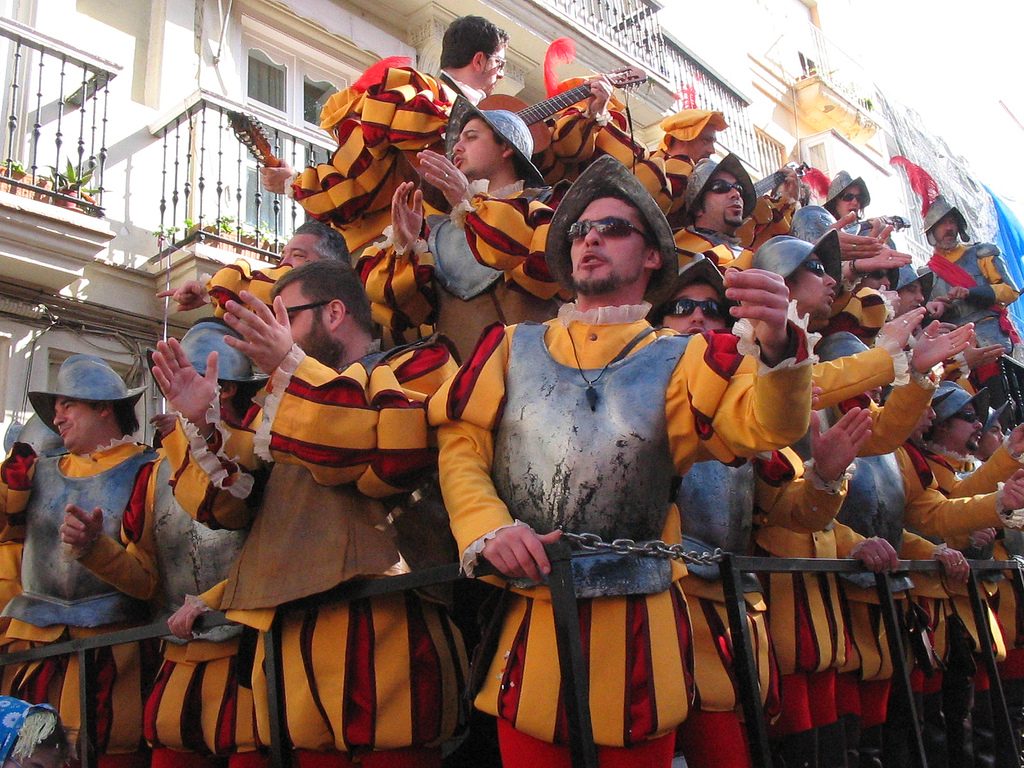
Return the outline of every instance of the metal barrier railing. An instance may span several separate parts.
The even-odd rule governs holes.
[[[743,711],[752,765],[756,768],[772,768],[772,759],[741,579],[743,573],[864,573],[859,561],[741,556],[723,553],[719,563],[736,667],[737,697]],[[598,768],[589,707],[589,682],[583,658],[571,560],[581,554],[562,541],[546,546],[552,569],[549,577],[559,659],[562,675],[573,765],[579,768]],[[982,599],[978,581],[982,574],[1006,570],[1024,591],[1024,572],[1017,561],[972,560],[968,588],[972,611],[979,634],[981,659],[988,673],[995,721],[996,765],[1000,768],[1021,768],[989,629],[988,608]],[[167,625],[162,622],[87,638],[58,642],[27,650],[0,655],[0,667],[73,653],[78,656],[82,721],[79,735],[82,768],[92,768],[96,761],[92,751],[94,725],[89,719],[89,680],[94,679],[91,652],[104,647],[168,636]],[[939,572],[940,564],[935,561],[900,561],[896,570],[875,575],[877,592],[893,662],[893,685],[911,719],[911,757],[918,768],[927,766],[899,617],[890,586],[892,573]],[[457,563],[425,569],[401,576],[346,582],[326,592],[284,605],[277,613],[334,602],[352,601],[455,581],[461,577]],[[273,768],[285,768],[290,765],[282,697],[283,687],[278,618],[264,634],[268,705],[271,731],[270,758]],[[206,613],[196,627],[203,630],[231,623],[221,612]]]

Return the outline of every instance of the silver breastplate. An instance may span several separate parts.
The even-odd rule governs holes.
[[[670,377],[686,347],[686,337],[662,337],[607,368],[598,380],[599,370],[583,371],[598,393],[594,411],[585,396],[587,385],[577,369],[555,363],[544,344],[545,325],[519,325],[513,335],[506,384],[506,402],[495,439],[493,473],[496,490],[513,515],[542,533],[561,527],[574,532],[592,532],[607,540],[626,537],[641,541],[659,538],[670,501],[670,479],[674,473],[665,420],[665,393]]]
[[[837,516],[838,520],[864,537],[883,537],[899,552],[902,542],[906,498],[902,475],[894,453],[859,458],[855,460],[856,471],[850,481],[846,498]],[[874,575],[870,573],[842,574],[844,578],[860,586],[870,587],[875,585]],[[904,583],[905,577],[893,577],[893,589],[903,589],[910,585]]]
[[[1004,343],[1006,334],[999,329],[997,323],[993,322],[992,327],[982,330],[981,326],[988,324],[980,322],[988,318],[998,318],[998,313],[988,307],[980,307],[962,300],[951,303],[943,315],[943,321],[961,325],[971,321],[980,325],[976,329],[979,345],[986,344]],[[989,281],[982,271],[979,262],[977,246],[970,246],[954,264],[965,271],[974,281],[976,285],[985,286],[989,285]],[[946,296],[953,287],[936,274],[931,297],[936,298]]]
[[[245,540],[245,531],[213,530],[193,520],[176,501],[169,483],[171,472],[170,462],[164,461],[159,465],[154,506],[154,532],[157,560],[161,583],[162,613],[168,614],[180,606],[186,594],[199,595],[225,579]],[[212,629],[202,635],[202,639],[216,641],[240,634],[241,628],[236,626],[225,626]]]
[[[715,461],[696,463],[682,479],[677,496],[684,537],[705,543],[710,549],[719,548],[733,553],[746,554],[750,542],[755,484],[752,462],[747,462],[739,467],[730,467]]]
[[[72,478],[64,476],[59,469],[59,457],[42,457],[36,463],[32,493],[26,511],[27,530],[22,565],[23,593],[8,604],[3,614],[40,626],[60,624],[83,627],[92,627],[118,622],[138,621],[146,615],[145,604],[113,589],[68,554],[59,534],[66,505],[72,503],[86,510],[103,509],[103,533],[119,541],[122,517],[131,495],[137,473],[146,463],[154,460],[155,454],[147,451],[127,459],[109,470],[90,477]]]
[[[502,277],[502,272],[482,264],[476,259],[469,246],[465,231],[454,224],[448,216],[430,216],[427,221],[430,228],[428,247],[434,256],[435,266],[435,277],[445,290],[463,300],[469,300],[483,293]]]

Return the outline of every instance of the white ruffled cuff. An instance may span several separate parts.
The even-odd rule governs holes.
[[[488,179],[479,179],[469,182],[469,198],[461,201],[453,207],[450,216],[451,221],[460,229],[465,229],[465,222],[467,215],[475,209],[471,201],[474,196],[488,194],[490,182]]]
[[[475,567],[484,548],[487,542],[492,539],[501,531],[505,529],[520,526],[530,527],[527,524],[519,520],[515,520],[513,523],[501,526],[473,541],[465,550],[462,555],[461,562],[461,573],[470,578],[474,576]]]
[[[805,472],[804,476],[817,490],[825,492],[831,495],[837,495],[841,493],[854,475],[856,470],[856,464],[851,464],[843,474],[838,479],[831,481],[822,478],[818,472],[813,458],[804,462],[804,466]]]
[[[375,243],[382,251],[392,247],[396,255],[403,256],[410,250],[406,247],[397,245],[394,240],[393,225],[388,225],[382,232],[384,239]],[[428,246],[426,242],[423,238],[417,238],[412,245],[411,249],[414,254],[420,255],[428,250]]]
[[[816,345],[821,338],[821,334],[808,331],[809,316],[800,317],[797,312],[796,302],[790,300],[787,312],[787,321],[801,330],[806,341],[807,347],[807,355],[805,359],[798,361],[799,354],[785,359],[773,366],[769,366],[762,360],[760,346],[756,340],[753,326],[749,319],[743,318],[735,322],[732,328],[732,334],[738,337],[737,350],[740,354],[751,356],[758,360],[758,376],[782,369],[812,365],[818,362],[818,358],[813,352]]]
[[[260,458],[268,462],[273,461],[270,449],[272,425],[284,394],[294,373],[306,355],[297,344],[293,344],[291,348],[272,375],[265,390],[266,394],[263,404],[263,417],[254,437],[254,452]]]
[[[968,377],[971,372],[971,368],[968,362],[964,350],[954,355],[952,358],[958,365],[963,374],[964,377]]]
[[[997,484],[996,511],[1002,517],[1004,528],[1020,529],[1024,528],[1024,510],[1018,509],[1007,509],[1003,501],[1004,483],[1001,482]]]
[[[599,113],[595,115],[588,115],[593,122],[599,126],[602,127],[606,126],[612,119],[609,111],[605,108]]]
[[[254,478],[239,467],[237,474],[230,474],[224,465],[224,461],[237,466],[237,457],[230,457],[224,451],[230,434],[221,422],[220,403],[220,389],[218,385],[213,399],[205,415],[207,422],[214,426],[220,437],[220,449],[215,453],[210,450],[209,442],[200,432],[198,427],[179,412],[174,411],[180,422],[189,444],[190,455],[208,477],[211,484],[221,490],[225,490],[233,496],[240,499],[247,498],[252,491]]]
[[[878,336],[875,345],[886,350],[892,359],[894,371],[893,385],[897,387],[906,385],[911,381],[910,354],[896,340],[886,335],[883,330]]]
[[[284,193],[287,198],[294,200],[294,191],[293,186],[300,174],[301,171],[295,170],[285,183]]]
[[[1010,434],[1007,434],[1002,443],[1003,447],[1011,458],[1024,466],[1024,453],[1018,454],[1014,454],[1010,447]]]

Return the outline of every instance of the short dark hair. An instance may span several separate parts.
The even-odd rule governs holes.
[[[338,231],[327,225],[315,220],[308,220],[294,231],[293,236],[306,234],[315,236],[319,239],[315,250],[321,259],[349,262],[350,254],[345,239]]]
[[[447,28],[443,37],[440,65],[442,69],[463,67],[469,64],[477,52],[482,52],[489,56],[494,54],[503,45],[508,44],[509,34],[483,17],[470,15],[457,18]]]
[[[327,302],[337,299],[341,301],[359,328],[372,335],[373,331],[370,304],[360,279],[348,263],[336,261],[318,261],[305,264],[288,272],[277,281],[272,290],[272,296],[276,297],[288,284],[297,283],[307,298],[312,302]]]

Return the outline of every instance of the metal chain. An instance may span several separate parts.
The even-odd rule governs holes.
[[[593,551],[606,551],[618,554],[630,554],[679,560],[687,563],[705,565],[713,565],[722,561],[724,553],[720,547],[708,552],[702,552],[685,549],[683,544],[668,544],[659,540],[638,543],[632,539],[620,538],[606,543],[598,534],[588,533],[575,533],[563,531],[563,537],[584,550]]]

